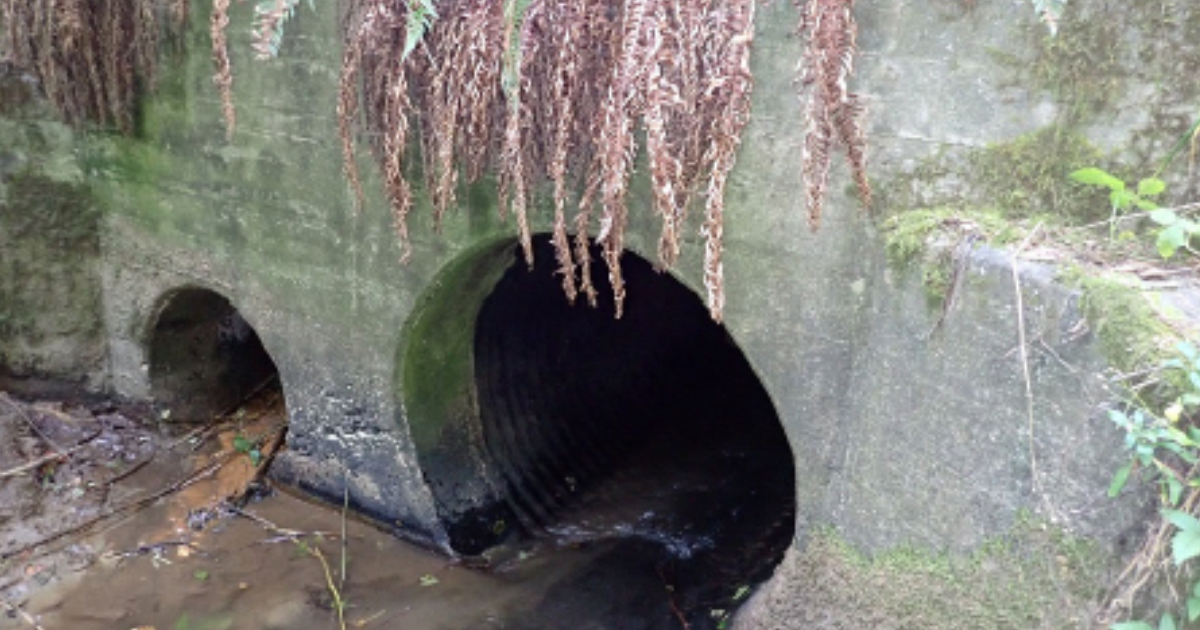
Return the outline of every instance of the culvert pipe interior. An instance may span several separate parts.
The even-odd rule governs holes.
[[[208,289],[187,286],[167,295],[149,333],[149,373],[152,397],[156,405],[170,420],[190,422],[209,421],[214,415],[230,411],[248,397],[264,389],[280,387],[277,368],[254,329],[225,297]]]
[[[767,578],[793,537],[795,479],[791,448],[767,393],[727,330],[712,321],[696,293],[629,251],[622,260],[629,294],[623,319],[615,319],[611,292],[597,250],[593,282],[599,291],[597,306],[591,308],[582,296],[572,305],[565,298],[549,238],[535,237],[535,266],[531,270],[513,244],[482,254],[482,263],[458,268],[436,286],[452,294],[455,281],[469,281],[478,306],[462,305],[430,318],[446,329],[450,311],[469,319],[470,346],[458,341],[458,351],[467,353],[470,378],[462,404],[441,407],[459,412],[437,432],[413,417],[418,454],[455,552],[470,556],[529,540],[562,544],[624,542],[619,562],[639,564],[646,575],[662,574],[665,566],[683,582],[673,586],[697,600],[733,595],[738,586]],[[432,324],[417,324],[410,333],[420,334]],[[411,387],[408,394],[426,391],[429,387]],[[443,366],[456,361],[442,352]],[[490,290],[479,289],[478,282],[491,282]]]

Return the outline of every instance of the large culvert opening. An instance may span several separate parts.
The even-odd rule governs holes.
[[[481,294],[426,317],[415,329],[437,339],[434,328],[443,327],[438,354],[425,347],[418,355],[446,359],[421,371],[416,364],[407,369],[431,383],[409,388],[408,394],[458,387],[458,393],[444,397],[436,430],[418,419],[412,427],[425,473],[449,532],[449,543],[459,554],[510,557],[492,551],[526,544],[617,545],[591,574],[607,574],[625,590],[643,589],[649,609],[661,611],[663,627],[677,627],[679,622],[661,600],[665,582],[693,628],[715,627],[721,620],[710,613],[735,607],[749,585],[768,578],[794,536],[795,482],[791,448],[770,399],[744,356],[723,327],[714,323],[696,294],[668,274],[658,273],[646,260],[627,252],[623,259],[628,295],[624,318],[616,320],[603,264],[596,264],[594,283],[600,291],[598,306],[566,302],[551,245],[545,236],[535,239],[536,266],[531,271],[514,247],[490,250],[484,258],[500,270],[489,273],[487,264],[466,265],[439,283],[443,290],[461,280],[462,291]],[[471,387],[446,373],[432,375],[468,356]],[[457,339],[449,331],[474,331],[470,340]],[[598,592],[595,581],[581,590]]]
[[[250,400],[283,408],[282,392],[278,370],[255,330],[226,298],[211,290],[199,288],[184,288],[167,295],[149,334],[149,374],[151,399],[163,417],[172,421],[191,422],[206,422],[218,416],[231,413]]]

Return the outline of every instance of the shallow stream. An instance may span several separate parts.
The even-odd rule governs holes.
[[[756,507],[773,505],[771,498],[742,493],[742,479],[762,476],[736,442],[725,443],[721,462],[672,460],[656,456],[655,448],[673,448],[683,439],[715,439],[701,430],[692,437],[667,436],[563,514],[550,534],[511,542],[487,554],[491,569],[482,570],[414,546],[326,505],[317,505],[260,483],[253,450],[266,451],[282,424],[282,406],[276,400],[245,409],[222,426],[199,430],[137,421],[117,410],[20,403],[5,396],[0,413],[0,470],[8,471],[45,456],[47,438],[70,454],[64,459],[0,478],[0,627],[84,630],[327,630],[338,627],[337,610],[340,599],[346,628],[400,628],[416,630],[547,629],[646,630],[722,628],[755,581],[766,578],[790,538],[790,514],[755,513]],[[240,509],[225,499],[251,489]],[[640,487],[660,479],[675,479],[669,487]],[[659,470],[665,461],[679,470]]]

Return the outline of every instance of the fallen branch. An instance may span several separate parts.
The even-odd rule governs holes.
[[[308,537],[337,538],[337,533],[321,531],[305,531],[282,527],[271,521],[258,515],[240,508],[228,502],[225,507],[232,513],[252,521],[258,524],[270,532],[277,535],[277,540],[284,539],[294,541]]]
[[[46,454],[33,460],[10,469],[0,472],[0,479],[20,475],[35,469],[45,464],[55,461],[60,461],[65,458],[67,454],[55,451]]]
[[[74,446],[63,451],[52,443],[51,444],[55,451],[43,455],[34,460],[7,470],[0,472],[0,479],[22,474],[53,461],[63,461],[67,459],[74,453],[98,437],[102,433],[102,429],[86,437]]]

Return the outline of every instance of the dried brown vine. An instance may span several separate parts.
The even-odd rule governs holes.
[[[590,280],[589,235],[594,233],[607,265],[618,318],[624,307],[625,288],[620,266],[628,217],[627,194],[642,137],[655,209],[662,225],[657,251],[660,269],[672,268],[687,237],[688,210],[696,198],[703,198],[704,278],[711,316],[720,321],[724,305],[723,265],[724,196],[750,110],[753,83],[749,65],[756,0],[341,0],[344,47],[337,109],[346,176],[359,208],[364,197],[356,159],[357,136],[367,137],[389,200],[404,260],[411,254],[407,221],[414,204],[409,151],[419,146],[425,191],[433,205],[435,226],[455,203],[460,180],[475,182],[488,172],[498,173],[501,215],[514,214],[527,259],[532,257],[530,218],[539,191],[548,189],[553,212],[553,241],[565,293],[573,302],[581,292],[594,305],[596,296]],[[36,71],[48,96],[71,122],[90,120],[129,129],[136,93],[154,83],[159,32],[186,19],[189,0],[0,0],[12,60]],[[843,148],[865,205],[869,204],[861,99],[847,88],[857,50],[853,0],[795,0],[802,5],[800,30],[807,38],[799,83],[806,102],[803,174],[811,225],[819,225],[833,151]],[[214,0],[210,21],[214,74],[229,137],[236,126],[227,38],[231,0]],[[297,0],[276,0],[256,6],[254,47],[260,57],[277,53],[283,24]]]
[[[864,112],[862,100],[848,88],[857,53],[857,26],[854,14],[854,0],[804,0],[799,31],[807,37],[800,80],[802,98],[806,101],[805,119],[807,127],[803,152],[803,174],[810,224],[814,230],[819,226],[826,194],[833,150],[843,147],[863,205],[869,208],[871,201],[871,190],[866,176],[865,159],[866,142],[861,120]]]
[[[529,223],[535,196],[545,188],[553,208],[553,241],[566,295],[573,301],[580,292],[594,302],[594,288],[589,285],[588,233],[595,233],[607,264],[619,317],[625,293],[620,264],[628,213],[628,186],[643,133],[653,188],[653,205],[663,224],[659,250],[660,267],[669,268],[677,261],[689,202],[697,196],[705,198],[706,283],[713,318],[720,319],[723,302],[721,257],[725,187],[748,116],[752,82],[748,63],[753,24],[754,0],[504,0],[447,0],[436,3],[438,14],[413,55],[399,55],[414,4],[405,0],[348,0],[344,29],[346,48],[339,112],[346,168],[352,186],[357,186],[354,143],[356,133],[375,139],[373,147],[407,252],[407,217],[413,194],[405,179],[410,129],[418,132],[426,188],[434,207],[436,224],[453,205],[460,178],[473,182],[489,169],[499,173],[503,212],[515,215],[526,256],[531,256]]]
[[[159,43],[165,33],[177,27],[188,9],[186,0],[3,0],[0,4],[0,20],[4,25],[5,56],[8,61],[36,76],[45,95],[66,122],[76,125],[91,122],[128,132],[132,131],[137,98],[142,92],[154,89],[158,71]]]

